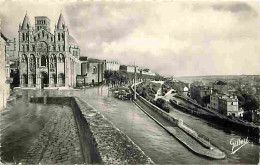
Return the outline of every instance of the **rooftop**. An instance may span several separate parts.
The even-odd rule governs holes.
[[[74,36],[73,38],[70,34],[68,38],[69,45],[77,46],[78,45],[76,40],[74,38]]]

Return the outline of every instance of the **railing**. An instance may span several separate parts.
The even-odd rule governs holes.
[[[194,129],[188,125],[184,123],[182,123],[184,122],[180,119],[178,123],[178,126],[184,130],[186,132],[195,138],[202,143],[207,147],[210,148],[210,142],[209,138],[204,135],[198,131]]]

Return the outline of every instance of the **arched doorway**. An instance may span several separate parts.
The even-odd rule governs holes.
[[[36,83],[36,78],[35,73],[34,75],[33,73],[29,75],[29,85],[32,87],[34,87]]]
[[[25,74],[22,74],[21,79],[21,85],[22,87],[26,87],[28,83],[28,78],[27,74],[23,73]]]
[[[56,74],[54,72],[52,75],[51,73],[50,80],[50,84],[51,86],[55,86],[57,82],[56,78]]]
[[[49,83],[48,78],[48,74],[45,72],[41,72],[41,78],[40,76],[41,80],[41,88],[45,86],[48,86]]]
[[[58,82],[59,86],[65,86],[65,77],[63,73],[59,73],[58,78]]]

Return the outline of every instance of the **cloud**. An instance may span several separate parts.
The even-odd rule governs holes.
[[[32,22],[35,15],[46,15],[51,19],[53,28],[58,18],[61,9],[62,9],[71,35],[75,37],[79,44],[82,50],[81,55],[111,60],[117,60],[124,64],[131,64],[136,63],[141,66],[146,66],[164,75],[174,75],[178,76],[187,75],[238,74],[259,74],[258,57],[260,47],[259,43],[259,28],[260,24],[258,2],[256,1],[245,2],[205,1],[198,2],[192,1],[175,1],[171,2],[133,2],[129,3],[125,2],[74,2],[58,4],[56,3],[46,3],[34,2],[20,3],[6,2],[1,12],[4,19],[3,30],[8,34],[17,34],[18,24],[22,21],[26,8]]]

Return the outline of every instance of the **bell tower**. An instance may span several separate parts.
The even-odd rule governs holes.
[[[48,17],[44,16],[36,16],[35,19],[35,30],[37,31],[41,29],[45,29],[46,31],[50,32],[50,19]]]

